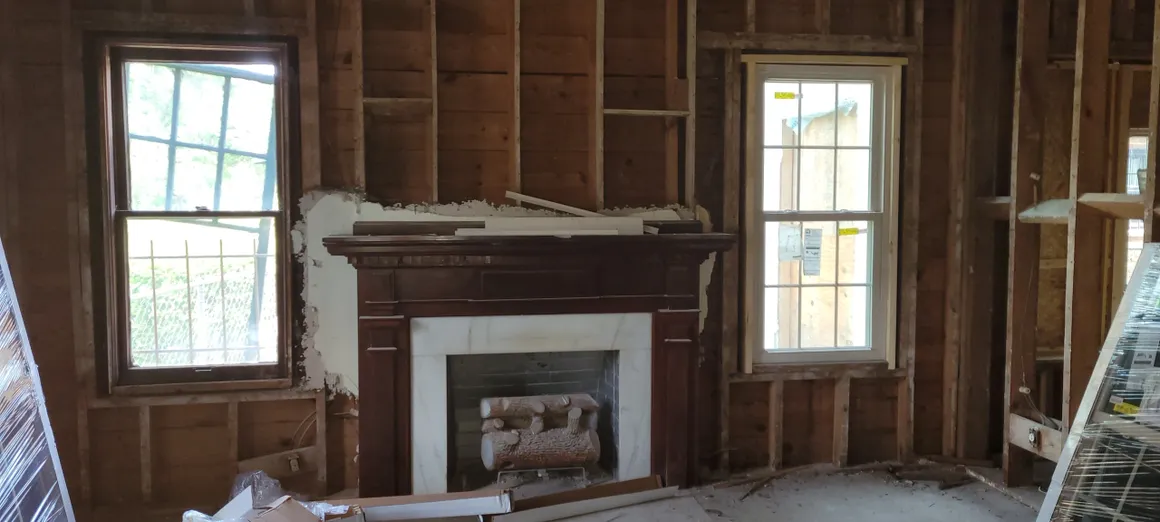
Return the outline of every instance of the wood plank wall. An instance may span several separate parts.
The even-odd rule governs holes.
[[[363,190],[384,204],[500,198],[514,184],[529,194],[585,207],[663,205],[678,202],[673,172],[685,169],[673,156],[673,144],[695,130],[695,193],[714,229],[739,232],[741,184],[725,172],[740,168],[738,118],[727,114],[727,97],[739,94],[737,51],[703,48],[695,52],[696,85],[670,81],[674,67],[681,78],[691,58],[665,44],[676,33],[658,20],[688,24],[672,6],[694,5],[698,31],[747,34],[759,40],[783,37],[833,51],[858,41],[896,48],[900,38],[918,38],[913,70],[926,70],[907,94],[922,103],[907,112],[909,129],[922,128],[921,147],[901,151],[915,169],[903,183],[920,189],[922,203],[902,203],[918,215],[912,235],[918,291],[911,343],[913,366],[885,377],[839,375],[722,385],[738,360],[737,252],[722,257],[712,275],[700,373],[710,385],[703,400],[724,405],[722,417],[703,421],[696,444],[705,474],[718,469],[724,454],[731,469],[830,462],[855,464],[904,456],[939,452],[942,438],[947,184],[953,11],[945,1],[855,0],[833,10],[827,0],[620,0],[606,2],[602,61],[592,62],[597,11],[591,0],[505,2],[495,10],[471,0],[381,0],[63,0],[59,3],[0,0],[0,23],[14,27],[0,36],[0,191],[5,197],[0,221],[48,394],[50,412],[74,498],[87,499],[99,513],[141,503],[181,508],[222,502],[234,459],[294,445],[294,428],[310,410],[306,400],[284,400],[254,405],[203,404],[156,407],[146,416],[136,407],[89,407],[90,394],[77,388],[78,377],[92,381],[73,355],[93,350],[89,295],[81,272],[87,258],[86,187],[69,145],[83,143],[82,118],[60,100],[76,71],[65,65],[77,19],[113,20],[128,28],[143,20],[156,27],[292,25],[316,43],[318,76],[318,160],[322,168],[304,173],[303,186]],[[355,406],[343,398],[328,405],[329,489],[353,487],[357,419],[336,416]],[[606,116],[603,132],[594,133],[590,117],[598,103],[609,109],[693,111],[696,128],[683,128],[678,117]],[[188,447],[199,448],[198,471],[180,478],[164,474],[164,465],[192,458]],[[605,154],[591,162],[594,134],[602,136]],[[679,103],[689,86],[698,93],[693,108]],[[603,98],[592,96],[597,71],[602,71]],[[603,169],[603,189],[593,189],[593,168]],[[363,98],[399,100],[368,108]],[[151,450],[142,452],[142,433],[151,438]],[[72,317],[62,317],[63,303],[71,303]]]
[[[946,216],[947,186],[944,179],[949,135],[948,107],[951,71],[942,65],[950,62],[951,3],[907,1],[869,0],[842,3],[841,9],[831,9],[830,2],[810,0],[702,1],[699,6],[698,27],[703,49],[698,60],[698,198],[716,229],[738,232],[740,182],[731,178],[744,168],[729,157],[740,153],[743,123],[733,111],[740,98],[738,51],[728,49],[761,48],[771,51],[809,53],[855,52],[859,49],[904,49],[913,42],[910,71],[919,81],[908,85],[906,99],[920,102],[903,110],[907,128],[915,131],[921,113],[921,152],[904,147],[902,155],[920,179],[904,178],[905,190],[921,188],[909,197],[904,193],[903,206],[919,213],[915,228],[904,232],[903,242],[916,249],[916,300],[910,304],[924,311],[912,332],[900,332],[901,346],[913,344],[915,354],[902,347],[903,359],[913,357],[913,389],[907,369],[885,372],[852,369],[784,374],[772,367],[758,364],[753,374],[740,374],[739,307],[725,302],[736,298],[738,258],[727,254],[710,287],[711,307],[702,342],[722,343],[724,374],[731,384],[722,390],[725,409],[720,428],[704,446],[703,465],[720,456],[732,471],[760,467],[786,467],[817,463],[852,464],[912,457],[912,444],[924,443],[919,452],[939,452],[942,374],[943,328],[940,314],[945,288]],[[913,135],[903,137],[905,143],[918,143]],[[918,72],[928,66],[934,73]],[[910,398],[916,397],[912,414]],[[922,204],[913,201],[921,194]]]

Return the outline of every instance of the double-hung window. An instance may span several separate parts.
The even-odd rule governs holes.
[[[762,56],[746,56],[748,83],[747,197],[746,201],[747,343],[760,363],[893,361],[898,213],[898,169],[900,85],[903,60],[887,58]]]
[[[99,188],[105,246],[103,286],[108,305],[109,371],[114,386],[263,380],[266,386],[284,385],[288,376],[288,258],[286,229],[287,173],[289,168],[287,54],[283,44],[185,45],[119,42],[103,44],[100,79],[105,176]]]

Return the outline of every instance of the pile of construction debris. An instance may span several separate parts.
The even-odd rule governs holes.
[[[299,502],[286,494],[263,505],[255,505],[253,492],[248,487],[212,517],[188,512],[184,522],[377,522],[411,520],[515,522],[547,522],[551,521],[592,522],[617,519],[632,520],[660,520],[672,522],[707,522],[711,520],[693,497],[679,496],[677,487],[663,487],[659,476],[619,482],[615,482],[515,501],[509,490],[482,490],[473,492],[310,502]]]

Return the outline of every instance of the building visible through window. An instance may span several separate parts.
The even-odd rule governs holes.
[[[1138,195],[1142,193],[1140,183],[1147,166],[1148,137],[1144,135],[1131,135],[1129,140],[1126,175],[1126,193]],[[1125,269],[1124,285],[1126,286],[1134,269],[1143,247],[1144,225],[1142,219],[1133,219],[1128,221],[1126,236],[1124,261]]]

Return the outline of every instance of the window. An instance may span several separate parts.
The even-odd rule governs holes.
[[[110,317],[111,372],[115,385],[151,385],[248,379],[274,381],[288,378],[286,183],[288,176],[286,51],[281,45],[192,45],[175,48],[138,43],[104,45],[105,128],[109,134],[102,208],[109,248],[105,259]]]
[[[1142,218],[1141,219],[1115,220],[1115,263],[1113,267],[1113,277],[1115,282],[1112,301],[1113,309],[1117,308],[1143,249],[1144,226]],[[1135,195],[1142,195],[1142,182],[1146,174],[1147,156],[1149,142],[1147,129],[1129,129],[1126,150],[1121,150],[1122,154],[1117,156],[1123,169],[1120,177],[1116,180],[1115,189],[1124,193]]]
[[[749,320],[746,336],[759,362],[834,362],[893,361],[896,273],[898,118],[902,59],[750,56],[747,60],[749,80],[749,127],[746,242]]]

